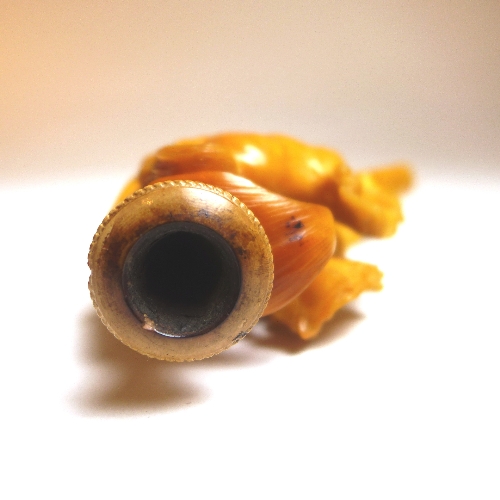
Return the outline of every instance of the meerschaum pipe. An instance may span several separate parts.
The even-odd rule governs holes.
[[[339,307],[364,290],[380,288],[380,273],[373,266],[357,263],[358,287],[349,282],[350,261],[332,259],[337,236],[342,251],[357,233],[347,226],[372,234],[385,235],[393,233],[401,215],[395,185],[407,182],[403,168],[389,169],[389,174],[379,171],[382,182],[367,174],[352,175],[336,153],[319,148],[312,148],[287,138],[237,134],[191,140],[165,148],[146,160],[138,178],[132,181],[121,196],[122,202],[107,215],[95,235],[89,254],[90,277],[89,286],[94,304],[103,322],[112,333],[128,346],[148,356],[171,361],[198,360],[216,354],[236,343],[248,333],[262,315],[274,314],[304,337],[317,333],[321,325],[336,309],[321,307],[321,295],[332,297],[327,284],[334,281],[339,290],[334,301]],[[302,298],[320,303],[313,308],[303,307]],[[338,213],[343,224],[334,222],[332,211]],[[309,309],[315,311],[313,319],[307,316]]]

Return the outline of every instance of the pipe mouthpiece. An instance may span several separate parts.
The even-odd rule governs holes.
[[[211,185],[189,181],[168,181],[149,186],[136,192],[108,214],[95,235],[89,254],[90,279],[89,286],[94,304],[103,323],[120,340],[135,350],[154,358],[175,361],[197,360],[212,356],[229,347],[245,336],[261,316],[268,302],[273,282],[273,264],[271,248],[263,228],[250,210],[234,196]]]

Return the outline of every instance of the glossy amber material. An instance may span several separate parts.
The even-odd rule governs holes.
[[[133,348],[150,356],[177,361],[203,358],[219,352],[244,336],[261,315],[272,314],[304,338],[311,338],[319,332],[323,323],[341,307],[364,291],[381,289],[381,274],[377,267],[345,259],[345,251],[363,235],[388,236],[393,234],[402,217],[398,194],[411,185],[411,172],[405,165],[395,165],[354,174],[337,152],[323,148],[313,147],[287,137],[249,134],[224,134],[184,141],[163,148],[145,160],[138,176],[125,187],[118,201],[122,202],[101,225],[90,251],[91,291],[100,316],[114,334]],[[247,282],[247,272],[256,279],[264,277],[261,283],[254,281],[252,286],[272,290],[272,294],[257,294],[243,307],[249,307],[249,321],[235,329],[234,315],[241,319],[246,314],[237,302],[233,312],[215,326],[216,333],[193,329],[187,336],[177,330],[169,333],[166,324],[181,321],[174,315],[150,319],[147,304],[139,312],[131,299],[124,298],[123,263],[136,242],[148,240],[152,228],[183,219],[211,227],[230,243],[239,263],[243,283]],[[237,206],[263,230],[256,230],[262,242],[243,250],[242,241],[233,246],[238,230],[226,231],[226,216],[231,221]],[[205,206],[201,218],[197,200],[202,189],[206,189],[231,201],[223,215],[215,199]],[[187,199],[180,193],[176,202],[161,200],[172,200],[172,185],[179,189],[183,183],[191,188]],[[120,230],[105,231],[108,226],[116,226],[115,219],[134,222],[132,232],[125,222]],[[119,241],[130,241],[118,253],[112,246],[112,232]],[[105,259],[115,272],[114,278],[109,282],[110,271],[101,265]],[[144,190],[155,195],[153,202],[144,197]],[[108,319],[110,315],[119,319],[113,326]],[[157,302],[151,311],[161,310],[163,306]],[[149,220],[146,229],[140,221],[145,218]],[[112,311],[119,302],[120,312]]]
[[[330,209],[338,221],[347,224],[357,231],[371,236],[390,236],[395,232],[397,225],[403,218],[397,193],[409,186],[411,179],[410,169],[403,165],[395,165],[370,172],[353,173],[338,153],[327,148],[309,146],[289,137],[277,135],[235,134],[223,134],[184,141],[163,148],[145,160],[138,178],[138,185],[147,185],[159,178],[202,171],[220,171],[229,172],[245,178],[268,190],[297,200],[324,205]]]

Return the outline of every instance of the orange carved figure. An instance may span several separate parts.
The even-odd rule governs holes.
[[[411,172],[406,165],[394,165],[354,174],[338,153],[329,149],[310,146],[285,136],[246,134],[222,134],[182,141],[163,148],[145,159],[137,177],[127,185],[118,200],[119,204],[104,220],[95,236],[89,255],[91,294],[100,317],[114,335],[131,347],[149,356],[176,361],[200,359],[216,354],[243,338],[262,315],[273,315],[303,338],[314,337],[337,310],[364,291],[381,289],[381,273],[375,266],[349,260],[345,256],[346,249],[364,235],[383,237],[392,235],[403,218],[398,195],[411,185]]]

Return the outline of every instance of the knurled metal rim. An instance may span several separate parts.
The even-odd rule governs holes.
[[[174,361],[192,361],[212,356],[226,349],[243,338],[261,317],[271,294],[273,279],[273,262],[271,248],[266,234],[257,218],[240,200],[224,190],[204,183],[186,180],[178,180],[157,183],[138,190],[116,207],[104,218],[95,235],[89,251],[88,263],[91,270],[89,288],[93,303],[102,322],[113,335],[133,349],[153,358]],[[179,221],[188,221],[202,224],[219,233],[232,247],[241,267],[242,281],[241,293],[230,316],[210,332],[196,337],[184,338],[167,337],[145,328],[127,305],[122,288],[122,274],[123,264],[129,251],[142,234],[159,225]]]

